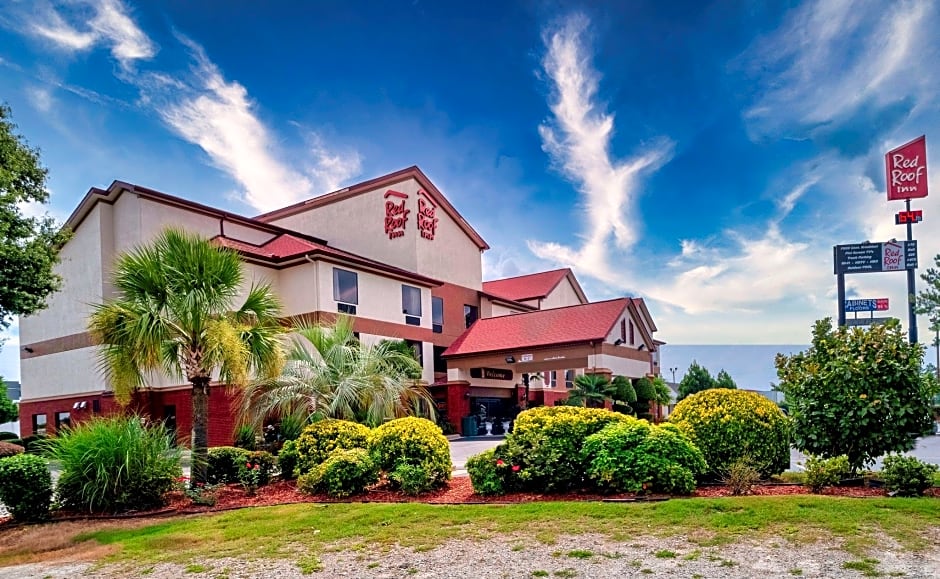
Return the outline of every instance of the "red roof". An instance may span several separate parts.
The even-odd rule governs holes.
[[[605,340],[630,302],[630,297],[611,300],[491,318],[479,319],[457,339],[452,344],[442,355],[453,356],[554,345]]]
[[[557,270],[549,271],[502,279],[483,282],[483,291],[502,298],[515,301],[523,301],[542,298],[546,297],[572,270],[565,268]]]

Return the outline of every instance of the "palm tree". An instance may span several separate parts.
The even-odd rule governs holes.
[[[242,305],[237,310],[233,306],[241,290],[244,275],[240,258],[231,250],[214,246],[208,240],[181,230],[167,229],[150,244],[138,247],[118,257],[113,279],[117,297],[95,307],[87,327],[99,346],[99,365],[112,387],[119,403],[127,405],[134,390],[145,385],[148,376],[161,372],[176,379],[185,379],[192,387],[193,424],[192,435],[192,484],[206,482],[209,386],[215,374],[221,382],[235,386],[245,385],[252,374],[264,376],[277,375],[283,363],[282,328],[277,317],[281,306],[268,285],[252,285]]]
[[[424,416],[433,420],[435,416],[434,400],[414,377],[420,376],[421,368],[411,350],[401,349],[396,341],[384,340],[372,345],[363,344],[354,336],[352,319],[340,315],[333,326],[299,325],[287,356],[287,361],[280,376],[253,382],[242,393],[240,414],[243,422],[259,425],[271,417],[292,417],[307,421],[317,418],[338,418],[376,425],[391,419],[412,415]]]
[[[574,387],[569,394],[569,403],[595,408],[602,408],[606,400],[614,393],[610,382],[603,375],[589,374],[584,374],[576,377],[574,381]]]

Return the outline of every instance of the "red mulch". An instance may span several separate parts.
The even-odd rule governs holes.
[[[299,492],[294,481],[278,481],[258,489],[255,495],[250,496],[238,485],[229,485],[218,489],[217,501],[214,506],[194,505],[181,491],[170,493],[167,506],[158,509],[113,515],[89,515],[76,513],[56,512],[52,517],[53,521],[95,518],[128,518],[222,511],[246,507],[299,503],[326,503],[359,502],[387,503],[418,502],[429,504],[499,504],[547,501],[632,501],[667,500],[668,496],[640,496],[628,493],[607,495],[576,492],[548,494],[534,493],[515,493],[492,497],[479,496],[473,492],[469,477],[459,477],[451,480],[444,488],[416,497],[392,489],[384,482],[367,490],[365,494],[343,499],[334,499],[324,494],[310,495]],[[884,488],[858,486],[839,486],[825,488],[821,495],[864,498],[888,496]],[[789,495],[811,495],[808,487],[789,484],[760,484],[753,487],[751,495],[760,496]],[[699,487],[691,496],[707,498],[733,496],[730,487],[721,485]],[[940,498],[940,487],[927,490],[924,496]],[[0,528],[11,523],[11,518],[0,518]]]

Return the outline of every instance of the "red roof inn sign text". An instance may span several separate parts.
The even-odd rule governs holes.
[[[885,157],[886,164],[887,194],[889,201],[922,198],[928,196],[926,152],[926,146],[925,135],[918,138],[887,153]]]
[[[384,211],[384,230],[390,240],[404,236],[408,221],[408,216],[413,211],[406,206],[409,198],[407,194],[389,189],[384,195],[385,200]],[[439,220],[436,216],[437,205],[424,190],[418,190],[418,200],[417,227],[422,238],[433,240],[435,236]]]

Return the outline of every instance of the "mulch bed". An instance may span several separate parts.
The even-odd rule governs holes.
[[[180,491],[170,493],[167,505],[158,509],[110,515],[92,515],[59,511],[52,514],[52,522],[85,519],[118,519],[156,517],[224,511],[248,507],[301,503],[400,503],[415,502],[446,505],[467,504],[511,504],[550,501],[652,501],[682,498],[657,495],[640,495],[628,493],[606,495],[578,492],[545,494],[539,493],[514,493],[492,497],[481,496],[474,493],[468,476],[453,478],[444,488],[416,497],[392,489],[384,482],[367,490],[365,494],[343,499],[335,499],[324,494],[310,495],[299,492],[294,481],[276,481],[259,489],[254,495],[249,495],[238,485],[229,485],[218,489],[217,501],[214,506],[195,505]],[[863,486],[836,486],[823,489],[822,495],[860,498],[883,497],[889,496],[884,488]],[[811,495],[809,487],[793,484],[760,484],[752,487],[752,496]],[[699,488],[690,496],[708,498],[733,496],[730,487],[723,485],[708,485]],[[924,495],[940,499],[940,488],[931,488]],[[11,518],[0,518],[0,528],[13,525]]]

